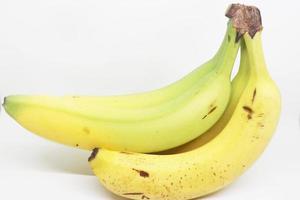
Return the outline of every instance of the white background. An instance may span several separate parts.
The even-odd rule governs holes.
[[[223,15],[230,1],[213,0],[208,1],[192,0],[187,1],[167,0],[45,0],[0,0],[0,93],[2,97],[12,94],[76,94],[105,95],[138,92],[161,87],[178,79],[201,64],[212,56],[220,44],[226,28],[227,19]],[[283,100],[283,109],[280,123],[274,138],[264,154],[247,173],[229,187],[206,198],[211,200],[222,199],[234,200],[247,199],[300,199],[299,187],[300,171],[300,133],[299,129],[300,95],[300,67],[299,62],[300,46],[300,4],[296,1],[242,1],[241,3],[255,4],[261,9],[264,27],[264,47],[269,70],[281,89]],[[85,199],[119,199],[103,189],[92,174],[87,161],[90,152],[84,152],[47,141],[34,135],[23,129],[2,111],[0,121],[0,199],[70,199],[74,200]]]

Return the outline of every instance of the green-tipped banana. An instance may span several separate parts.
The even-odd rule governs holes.
[[[189,144],[176,151],[192,150],[187,152],[170,155],[151,155],[147,154],[119,152],[102,149],[102,150],[95,149],[89,160],[94,172],[105,187],[116,194],[132,199],[146,199],[183,200],[196,198],[216,191],[231,183],[243,173],[263,152],[272,136],[278,122],[280,111],[280,95],[277,87],[268,74],[265,64],[261,44],[261,34],[255,32],[261,30],[259,10],[253,7],[238,5],[233,5],[230,10],[233,18],[237,15],[238,19],[254,19],[245,23],[247,33],[243,37],[246,46],[242,50],[241,71],[235,80],[233,95],[229,106],[230,110],[223,116],[227,119],[222,119],[207,133],[214,137],[195,140],[194,144],[198,143],[198,147]],[[247,71],[245,76],[243,70]]]
[[[231,91],[230,76],[240,44],[236,39],[237,31],[229,22],[227,31],[221,47],[215,56],[208,62],[177,82],[162,89],[146,93],[134,95],[109,97],[91,97],[69,96],[58,97],[48,96],[10,96],[5,98],[4,107],[9,115],[25,128],[41,136],[57,142],[90,150],[96,147],[106,148],[114,150],[142,152],[156,152],[176,147],[192,140],[208,130],[222,115],[228,103]]]

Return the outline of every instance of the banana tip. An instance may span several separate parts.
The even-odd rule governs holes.
[[[1,102],[0,102],[3,108],[6,110],[7,104],[7,97],[4,97],[3,101]]]
[[[99,148],[94,148],[89,158],[88,159],[89,163],[90,162],[95,159],[95,158],[97,155],[99,151]]]

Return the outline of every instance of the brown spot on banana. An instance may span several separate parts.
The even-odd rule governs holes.
[[[123,193],[123,195],[143,195],[143,193],[137,192],[134,192],[130,193]]]
[[[84,127],[83,130],[86,134],[90,134],[90,131],[88,127]]]
[[[138,195],[142,195],[141,198],[142,199],[151,199],[145,195],[143,194],[145,193],[136,192],[132,192],[134,193],[124,193],[122,194],[127,196],[128,195],[134,195],[132,196]]]
[[[132,170],[133,170],[139,173],[140,176],[144,178],[148,178],[149,177],[149,173],[145,171],[132,168]]]
[[[208,113],[208,115],[215,111],[217,107],[218,106],[214,106]]]
[[[257,92],[256,87],[253,92],[252,99],[252,105],[254,103]]]
[[[251,110],[253,109],[248,106],[243,106],[243,109],[249,114],[247,116],[248,120],[252,119],[252,116],[254,112],[255,111]]]
[[[143,196],[140,198],[145,199],[149,199],[147,200],[151,199],[145,195],[141,195]]]
[[[165,188],[167,192],[170,192],[170,188],[168,186],[164,185],[164,189]]]
[[[130,152],[121,151],[120,154],[124,154],[129,155],[134,154]]]
[[[204,119],[209,115],[214,112],[217,108],[217,106],[213,106],[209,111],[204,117],[201,118]]]

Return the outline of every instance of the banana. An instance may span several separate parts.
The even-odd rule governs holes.
[[[247,84],[249,77],[248,72],[249,74],[249,66],[248,68],[249,62],[247,57],[244,52],[241,56],[239,69],[237,74],[232,81],[232,90],[230,100],[228,105],[224,113],[217,123],[211,128],[203,134],[195,139],[183,145],[164,151],[155,153],[162,155],[175,154],[187,152],[195,149],[206,144],[218,135],[224,128],[231,118],[236,107],[239,101],[239,99],[243,92]],[[242,39],[241,50],[242,52],[246,51],[245,45]]]
[[[45,138],[64,144],[90,150],[96,147],[122,151],[149,152],[157,152],[175,147],[191,141],[209,129],[222,115],[229,101],[231,89],[230,76],[240,44],[236,39],[237,31],[229,22],[225,37],[219,50],[215,56],[203,66],[198,68],[181,80],[160,90],[135,95],[108,97],[86,97],[70,96],[64,97],[42,96],[10,96],[5,98],[4,105],[6,112],[25,128]]]
[[[228,14],[239,31],[239,35],[244,41],[241,53],[241,70],[234,83],[234,91],[230,102],[231,116],[226,115],[226,123],[222,123],[213,137],[205,142],[198,140],[200,146],[195,148],[191,145],[186,149],[191,151],[169,155],[156,155],[127,152],[121,152],[95,148],[89,159],[91,167],[101,183],[109,190],[120,196],[132,199],[149,199],[182,200],[196,198],[217,191],[231,183],[250,167],[265,149],[275,130],[280,114],[281,100],[279,90],[268,73],[264,59],[261,41],[261,18],[258,8],[234,4],[229,9]],[[179,149],[178,153],[185,150]],[[247,78],[243,81],[246,73]]]

